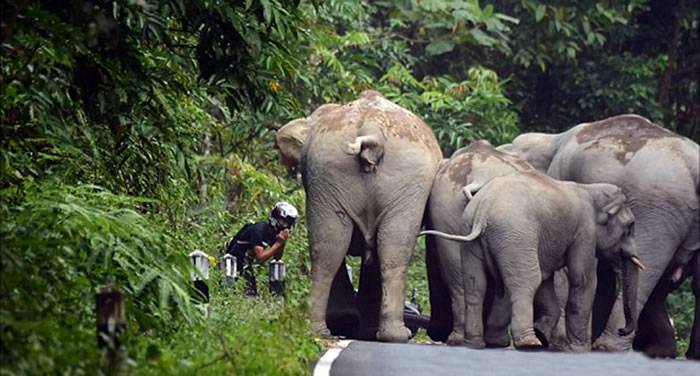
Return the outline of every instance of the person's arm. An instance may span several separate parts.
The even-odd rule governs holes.
[[[278,234],[276,240],[272,245],[267,248],[263,248],[262,246],[257,246],[253,247],[255,258],[256,263],[262,264],[268,260],[272,257],[282,253],[286,245],[286,241],[289,235],[289,230],[285,229]]]

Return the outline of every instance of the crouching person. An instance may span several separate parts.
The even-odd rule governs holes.
[[[245,292],[249,296],[257,296],[257,287],[254,264],[263,264],[273,257],[277,260],[282,258],[287,241],[298,215],[296,208],[287,202],[277,202],[271,210],[268,220],[244,225],[227,244],[225,252],[236,257],[237,267],[246,282]]]

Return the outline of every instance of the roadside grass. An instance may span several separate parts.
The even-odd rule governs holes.
[[[174,374],[185,375],[298,375],[308,374],[323,347],[320,340],[308,330],[309,326],[307,303],[303,300],[283,301],[268,294],[265,284],[259,284],[260,297],[252,298],[244,296],[240,284],[233,289],[224,288],[217,283],[216,276],[210,284],[211,294],[208,318],[196,324],[183,327],[167,338],[146,336],[134,339],[132,344],[139,351],[130,355],[136,363],[134,373],[148,375]]]

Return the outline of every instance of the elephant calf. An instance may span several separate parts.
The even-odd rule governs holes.
[[[451,235],[432,231],[427,233],[467,242],[461,258],[464,288],[465,310],[465,344],[471,347],[484,348],[482,312],[488,275],[502,293],[507,292],[511,300],[512,310],[511,330],[516,348],[541,347],[541,343],[535,334],[533,319],[533,306],[536,292],[541,303],[556,304],[553,280],[554,271],[567,266],[570,280],[569,298],[566,307],[567,349],[571,351],[590,350],[591,335],[589,325],[596,285],[596,255],[615,262],[622,271],[626,326],[619,331],[628,335],[636,326],[636,296],[639,272],[643,267],[637,255],[633,229],[634,217],[626,203],[626,198],[618,187],[608,184],[583,184],[557,181],[540,173],[522,172],[495,178],[485,185],[464,210],[463,219],[467,222],[465,230],[470,232],[467,236]],[[551,322],[549,327],[537,328],[546,333],[557,322]]]
[[[469,200],[472,200],[477,191],[495,177],[519,171],[534,171],[533,167],[521,159],[499,151],[486,140],[479,140],[455,152],[450,159],[443,160],[434,179],[427,207],[427,226],[435,230],[450,233],[458,232],[463,226],[460,218]],[[431,309],[431,320],[428,330],[429,337],[437,341],[445,341],[449,344],[461,344],[463,337],[463,295],[460,255],[463,245],[445,239],[429,237],[426,241],[426,262]],[[486,342],[488,347],[506,347],[511,343],[507,333],[510,309],[507,303],[507,297],[496,299],[486,306]],[[486,299],[490,303],[493,293]]]

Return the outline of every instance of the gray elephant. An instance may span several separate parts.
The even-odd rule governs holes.
[[[640,311],[677,252],[694,252],[700,248],[699,228],[700,162],[700,147],[694,142],[656,125],[638,115],[621,115],[591,123],[580,124],[563,133],[555,134],[529,133],[518,136],[512,143],[498,148],[524,158],[536,168],[559,180],[568,180],[583,183],[610,183],[620,187],[628,198],[630,207],[637,220],[635,227],[640,255],[649,268],[640,279],[638,303]],[[615,301],[609,315],[603,314],[593,320],[594,338],[600,334],[593,347],[599,350],[619,351],[631,348],[633,336],[620,336],[616,329],[622,322],[622,306],[620,297],[615,298],[615,281],[608,281],[606,289],[600,287],[595,301]],[[695,338],[689,356],[700,356],[700,338]],[[656,303],[665,301],[665,296],[655,298]],[[695,290],[696,296],[700,295],[700,290]]]
[[[347,254],[363,255],[357,304],[360,310],[360,337],[391,341],[406,341],[411,333],[403,324],[403,308],[406,271],[421,224],[425,207],[435,173],[441,158],[441,151],[431,130],[420,118],[388,100],[375,91],[366,91],[356,100],[341,106],[334,106],[312,117],[301,152],[301,171],[307,198],[306,210],[312,266],[311,321],[312,331],[323,334],[330,334],[326,319],[333,282]]]
[[[635,350],[644,352],[648,355],[654,357],[675,357],[677,350],[675,339],[675,330],[669,316],[665,303],[666,298],[669,293],[677,289],[686,278],[693,276],[693,287],[694,291],[700,291],[698,272],[700,268],[700,257],[696,254],[688,254],[689,258],[681,257],[673,261],[671,266],[666,271],[653,291],[640,315],[638,322],[638,328],[632,345]],[[696,296],[695,316],[694,325],[692,329],[689,350],[686,354],[687,359],[700,359],[700,354],[695,354],[691,351],[697,351],[700,347],[695,341],[700,337],[698,324],[700,324],[698,305],[700,301]]]
[[[354,338],[359,337],[359,327],[360,313],[357,307],[357,299],[355,291],[347,274],[347,267],[344,261],[332,284],[326,315],[327,326],[333,335]],[[285,166],[290,174],[301,180],[300,166],[303,147],[310,132],[309,131],[319,116],[341,106],[337,104],[325,104],[318,107],[309,117],[295,119],[287,123],[276,132],[275,143],[281,164]],[[359,252],[353,256],[362,256]]]
[[[465,307],[465,345],[480,348],[485,346],[483,324],[481,319],[488,278],[495,284],[496,291],[504,290],[510,298],[512,313],[511,330],[515,347],[520,349],[543,346],[535,334],[534,317],[535,294],[540,295],[537,301],[556,302],[553,279],[555,270],[567,267],[570,284],[570,292],[566,307],[567,349],[571,351],[590,351],[591,335],[589,326],[596,286],[596,256],[615,262],[622,271],[626,326],[618,330],[624,334],[631,333],[636,325],[636,296],[639,273],[637,268],[644,269],[636,253],[634,234],[634,217],[626,203],[626,197],[618,187],[610,184],[582,184],[558,181],[537,172],[518,172],[492,179],[467,206],[462,216],[466,236],[450,235],[435,231],[423,231],[466,243],[466,248],[461,254]],[[538,328],[543,332],[551,331],[555,321],[548,327]]]
[[[320,106],[308,117],[293,120],[286,124],[277,131],[275,137],[275,145],[278,150],[280,161],[288,170],[291,174],[300,174],[299,167],[301,160],[301,155],[304,144],[305,143],[312,125],[320,116],[327,112],[340,107],[340,105],[329,103]]]
[[[426,227],[446,233],[458,233],[463,227],[461,216],[469,200],[473,198],[479,189],[495,177],[519,171],[534,171],[533,167],[521,159],[499,151],[487,141],[481,140],[456,151],[451,157],[442,162],[435,177],[428,202]],[[464,304],[460,254],[465,245],[449,240],[428,236],[426,243],[426,263],[428,274],[431,308],[431,319],[427,334],[434,340],[445,341],[449,344],[461,344],[463,337]],[[510,307],[506,297],[500,298],[488,293],[486,307],[489,314],[485,314],[486,334],[486,344],[491,347],[504,347],[509,345],[510,340],[506,331],[510,317]]]

